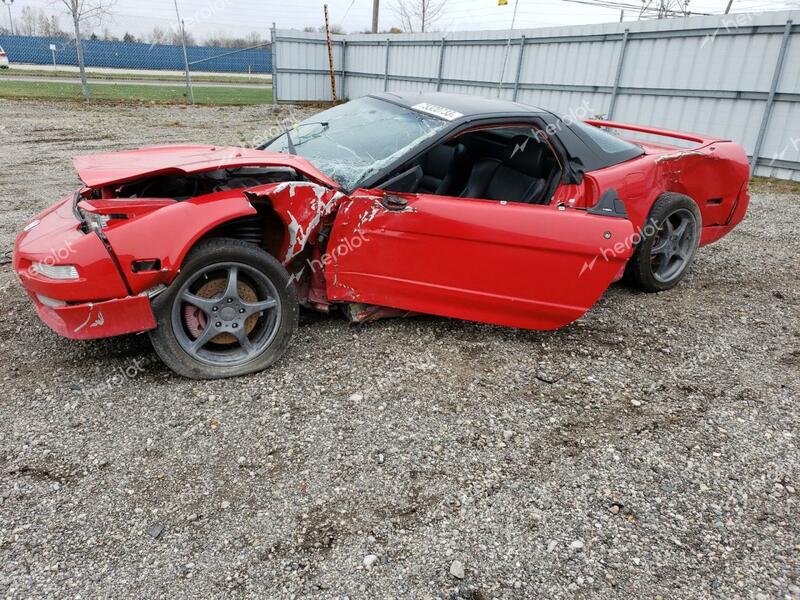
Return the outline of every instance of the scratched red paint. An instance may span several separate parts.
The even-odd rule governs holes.
[[[712,243],[729,232],[744,218],[749,200],[746,187],[749,173],[745,154],[737,144],[671,132],[659,132],[697,144],[689,151],[652,143],[639,143],[647,152],[639,158],[586,174],[581,185],[559,185],[549,205],[539,206],[417,194],[403,196],[407,205],[402,211],[386,209],[381,190],[358,190],[345,197],[335,182],[301,157],[264,151],[206,146],[163,147],[75,158],[75,165],[84,183],[82,210],[107,216],[121,213],[128,218],[111,220],[101,234],[81,231],[68,197],[36,217],[36,226],[17,237],[13,265],[43,320],[62,336],[81,339],[144,331],[156,327],[147,294],[174,281],[190,248],[218,227],[235,219],[259,214],[255,206],[262,199],[282,224],[283,231],[273,231],[277,256],[293,277],[303,302],[324,311],[337,302],[387,307],[383,314],[419,312],[531,329],[550,329],[563,326],[583,315],[620,274],[632,252],[629,239],[644,226],[654,201],[667,190],[693,197],[701,210],[703,225],[701,244]],[[113,198],[113,186],[149,175],[200,173],[214,169],[266,165],[294,168],[305,180],[217,192],[184,200]],[[46,260],[54,248],[69,246],[70,254],[58,263],[78,265],[80,280],[56,281],[30,272],[32,263]],[[615,188],[626,203],[628,219],[597,216],[582,210],[595,205],[604,191]],[[136,272],[134,262],[157,258],[159,270]],[[48,299],[66,304],[53,307],[42,303]],[[329,239],[319,240],[322,230],[329,231]],[[611,124],[636,131],[641,128]]]

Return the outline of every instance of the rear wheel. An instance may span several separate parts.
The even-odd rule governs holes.
[[[275,258],[253,245],[230,239],[216,239],[202,243],[189,254],[177,278],[168,290],[154,300],[154,311],[158,326],[149,336],[160,359],[178,374],[195,379],[211,379],[235,376],[259,371],[271,365],[284,354],[297,324],[298,306],[295,290],[288,273]]]
[[[667,192],[656,201],[633,256],[627,265],[625,275],[627,281],[647,292],[658,292],[673,288],[682,280],[694,260],[699,245],[701,230],[701,215],[696,203],[686,196]]]

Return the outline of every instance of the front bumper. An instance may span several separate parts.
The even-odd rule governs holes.
[[[132,294],[106,246],[95,233],[85,233],[80,230],[80,224],[72,213],[70,198],[66,198],[35,218],[27,229],[18,236],[14,248],[13,267],[23,287],[33,301],[39,317],[58,334],[71,339],[93,339],[140,332],[156,328],[156,323],[148,296]],[[54,265],[75,265],[80,278],[67,280],[50,279],[35,271],[31,266],[37,262]]]
[[[156,328],[156,322],[151,307],[150,300],[147,295],[132,296],[95,303],[68,304],[59,306],[49,306],[42,303],[37,295],[29,292],[39,316],[43,322],[61,336],[71,339],[89,340],[146,331]]]

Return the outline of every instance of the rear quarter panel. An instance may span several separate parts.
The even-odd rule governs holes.
[[[731,142],[716,142],[700,148],[666,150],[660,147],[658,151],[651,149],[643,156],[608,168],[587,173],[584,186],[568,186],[556,197],[556,201],[581,206],[594,206],[606,190],[616,189],[625,203],[631,221],[636,229],[643,229],[654,202],[665,192],[680,193],[693,199],[700,209],[704,229],[701,245],[715,241],[730,231],[744,217],[749,199],[747,192],[749,169],[746,153],[739,145]]]

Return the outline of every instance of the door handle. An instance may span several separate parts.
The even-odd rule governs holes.
[[[386,194],[381,201],[382,206],[388,210],[395,211],[403,211],[408,205],[408,201],[405,199],[399,196],[388,194]]]

